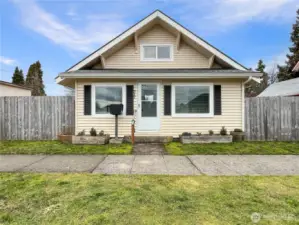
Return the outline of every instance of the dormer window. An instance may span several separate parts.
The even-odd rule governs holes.
[[[168,44],[143,44],[145,45],[141,45],[141,60],[144,61],[172,61],[173,59],[173,46]]]

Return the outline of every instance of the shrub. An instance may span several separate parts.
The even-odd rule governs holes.
[[[243,132],[243,130],[238,128],[236,128],[235,127],[234,132]]]
[[[80,136],[84,136],[85,134],[85,130],[83,130],[76,135]]]
[[[182,136],[191,136],[191,133],[189,132],[184,132],[183,131]]]
[[[201,132],[197,132],[197,135],[200,136],[201,136]]]
[[[213,135],[214,134],[213,130],[209,130],[209,135]]]
[[[227,135],[227,130],[223,125],[220,131],[220,135]]]
[[[97,136],[97,133],[95,129],[93,128],[91,128],[90,133],[91,136]]]
[[[105,135],[103,130],[102,129],[99,133],[99,136],[104,136]]]

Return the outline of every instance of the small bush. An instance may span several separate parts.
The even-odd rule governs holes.
[[[213,135],[214,134],[213,130],[209,130],[209,135]]]
[[[97,136],[97,133],[95,129],[93,128],[91,128],[90,133],[91,136]]]
[[[103,130],[102,129],[99,133],[99,136],[104,136],[105,135]]]
[[[201,136],[201,132],[197,132],[197,135],[200,136]]]
[[[220,131],[220,135],[227,135],[227,130],[223,125]]]
[[[243,132],[243,130],[238,128],[236,128],[235,127],[234,132]]]
[[[189,132],[184,132],[183,131],[182,136],[191,136],[191,133]]]
[[[80,136],[85,136],[85,130],[83,130],[76,135]]]

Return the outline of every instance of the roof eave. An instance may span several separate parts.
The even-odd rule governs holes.
[[[251,72],[253,73],[248,72],[232,74],[233,73],[210,73],[206,72],[204,73],[152,73],[150,77],[152,78],[150,79],[199,79],[201,78],[205,79],[214,78],[242,78],[255,77],[259,78],[263,75],[261,73]],[[97,73],[83,74],[61,73],[56,80],[56,81],[60,82],[59,79],[69,78],[73,79],[92,78],[102,78],[117,79],[121,78],[130,79],[147,79],[149,78],[148,74],[144,73],[123,73],[119,72],[121,73]]]

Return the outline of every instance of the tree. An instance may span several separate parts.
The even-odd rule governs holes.
[[[293,72],[292,70],[296,64],[299,60],[299,8],[297,11],[296,21],[292,28],[293,28],[290,39],[291,39],[292,45],[289,49],[290,53],[288,54],[287,55],[286,65],[282,66],[278,66],[278,72],[277,76],[279,81],[282,81],[294,78],[299,77],[299,72]]]
[[[277,64],[275,64],[270,67],[272,68],[268,70],[269,84],[270,85],[277,82]]]
[[[268,75],[265,71],[266,66],[265,65],[261,59],[258,61],[258,65],[256,71],[258,71],[264,74],[262,75],[261,79],[262,79],[260,84],[258,84],[258,86],[257,90],[258,94],[259,94],[265,90],[268,86],[268,83],[269,79]]]
[[[12,77],[12,83],[15,84],[20,85],[24,85],[24,80],[23,71],[21,70],[18,69],[20,68],[16,67],[14,73]]]
[[[248,97],[254,97],[258,95],[267,88],[269,79],[268,75],[265,71],[266,66],[265,65],[261,59],[260,59],[257,66],[256,71],[263,73],[263,74],[261,78],[261,83],[257,83],[256,81],[250,81],[246,87],[245,90],[245,96]]]
[[[37,62],[30,65],[27,75],[26,80],[26,86],[32,89],[32,96],[44,96],[46,95],[44,90],[43,77],[43,72],[41,68],[41,65],[39,61],[37,61]]]

